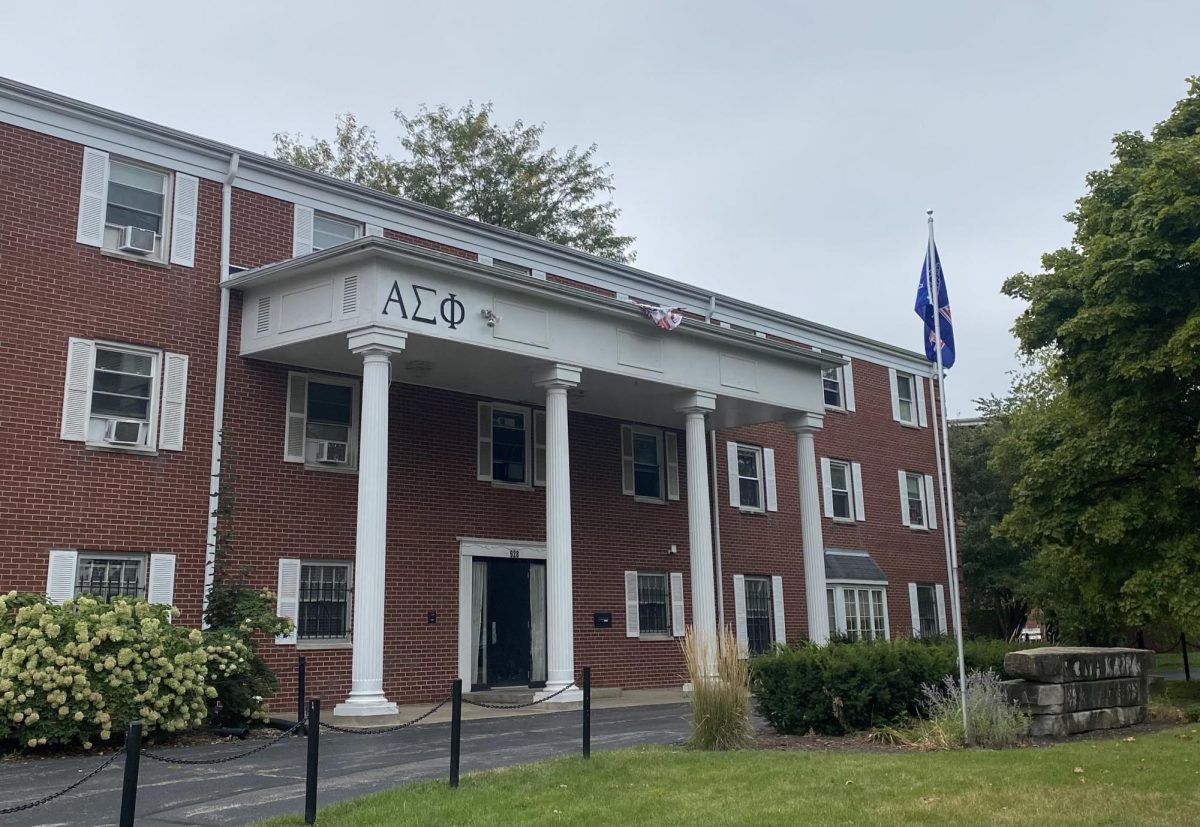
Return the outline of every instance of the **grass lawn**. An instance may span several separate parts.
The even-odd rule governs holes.
[[[1156,669],[1165,671],[1169,670],[1182,671],[1183,665],[1182,652],[1174,651],[1156,655]],[[1200,652],[1189,651],[1189,666],[1192,671],[1194,681],[1200,680]]]
[[[921,753],[770,752],[702,753],[673,748],[641,748],[595,754],[590,762],[571,758],[463,777],[461,789],[450,791],[444,782],[411,785],[319,810],[318,825],[567,825],[920,824],[1173,825],[1200,822],[1200,725],[1186,725],[1155,733],[1016,750]],[[267,825],[302,824],[299,817],[265,822]]]

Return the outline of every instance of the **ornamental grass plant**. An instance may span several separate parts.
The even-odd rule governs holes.
[[[749,717],[749,668],[747,659],[740,656],[737,640],[732,629],[726,625],[712,642],[706,641],[689,627],[681,644],[684,653],[691,685],[691,734],[688,745],[701,750],[728,750],[746,748],[754,736]]]

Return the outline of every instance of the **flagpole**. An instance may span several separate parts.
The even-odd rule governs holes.
[[[957,556],[955,522],[946,403],[943,384],[945,373],[943,365],[942,342],[940,330],[940,286],[934,237],[933,210],[927,211],[928,235],[927,264],[930,298],[933,307],[934,330],[937,376],[937,390],[941,419],[940,426],[942,451],[938,443],[938,424],[935,422],[935,452],[939,453],[939,478],[943,460],[945,466],[943,498],[942,496],[943,529],[948,555],[951,597],[959,670],[964,732],[964,746],[968,741],[967,688],[963,647],[961,602],[959,592],[959,570]]]

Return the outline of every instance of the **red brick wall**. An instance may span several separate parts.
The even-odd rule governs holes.
[[[207,522],[216,334],[219,308],[220,186],[201,180],[195,267],[159,266],[114,257],[75,241],[82,162],[82,146],[0,123],[0,312],[6,369],[0,383],[0,427],[9,448],[0,456],[0,526],[4,527],[6,564],[0,571],[0,589],[45,590],[48,551],[53,548],[130,552],[173,552],[177,555],[176,596],[185,623],[199,623],[200,589],[203,577],[203,554]],[[68,337],[107,339],[183,353],[190,356],[184,450],[151,456],[93,450],[59,438]]]

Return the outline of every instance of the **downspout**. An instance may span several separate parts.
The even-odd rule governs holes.
[[[712,477],[712,483],[710,487],[711,498],[715,576],[717,588],[717,610],[719,629],[723,630],[725,626],[720,530],[719,511],[719,497],[717,487],[717,431],[714,429],[709,432],[710,436]]]
[[[207,525],[204,580],[202,600],[202,616],[207,611],[208,601],[214,578],[217,524],[218,482],[221,469],[223,417],[228,346],[230,293],[222,284],[228,277],[230,262],[231,212],[232,183],[236,178],[240,160],[239,154],[235,153],[230,157],[228,171],[222,186],[221,238],[220,261],[220,304],[216,364],[210,472],[209,516]]]

